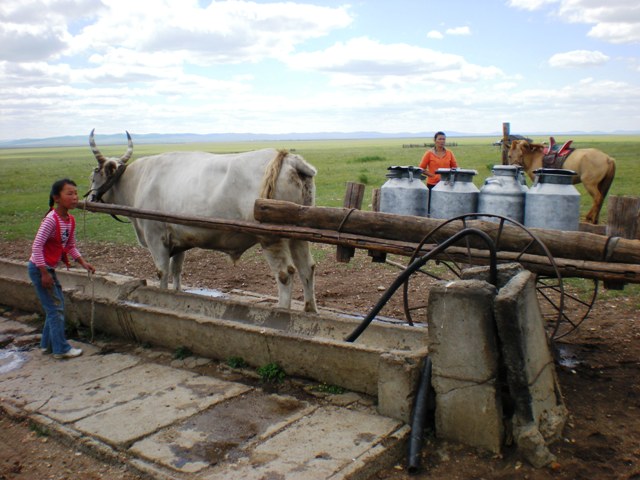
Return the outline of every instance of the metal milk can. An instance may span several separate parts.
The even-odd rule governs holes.
[[[390,166],[386,175],[388,179],[382,186],[380,190],[380,212],[391,213],[403,215],[423,216],[426,217],[428,212],[428,190],[424,181],[425,177],[421,168],[412,166]]]
[[[453,168],[444,168],[436,170],[436,173],[441,175],[441,179],[431,191],[431,218],[448,219],[462,215],[472,213],[476,213],[479,193],[479,189],[472,182],[473,176],[477,174],[476,170],[461,169]]]
[[[492,169],[493,175],[485,180],[484,184],[480,189],[478,201],[478,213],[485,213],[503,216],[514,220],[520,223],[524,222],[525,195],[529,188],[521,183],[520,167],[512,165],[494,165]],[[492,220],[490,217],[486,220]]]
[[[533,185],[526,194],[524,226],[531,227],[575,231],[579,230],[580,206],[580,194],[573,184],[573,179],[576,174],[573,170],[557,169],[546,169],[542,168],[535,171],[536,177]]]

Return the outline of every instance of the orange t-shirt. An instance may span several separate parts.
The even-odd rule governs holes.
[[[457,168],[457,163],[454,155],[450,150],[446,149],[443,157],[436,156],[434,148],[426,151],[420,163],[419,167],[425,171],[435,175],[433,176],[427,176],[427,185],[436,185],[440,180],[440,175],[434,173],[440,168]]]

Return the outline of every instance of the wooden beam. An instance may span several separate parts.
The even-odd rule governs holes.
[[[380,238],[418,243],[438,228],[438,242],[455,234],[465,226],[462,221],[448,222],[444,220],[366,211],[352,211],[347,220],[343,222],[348,212],[346,209],[327,207],[310,207],[282,201],[260,199],[255,202],[254,216],[259,222],[274,223],[319,228],[325,230],[335,230],[341,225],[342,232],[358,235],[373,236]],[[477,220],[466,221],[466,226],[480,229],[489,235],[494,241],[498,250],[544,255],[544,251],[532,241],[532,237],[527,230],[546,246],[554,257],[598,262],[606,259],[610,262],[640,264],[640,240],[619,239],[611,243],[609,237],[585,232],[532,228],[526,230],[506,223],[501,230],[499,223]],[[470,238],[469,243],[472,248],[483,248],[482,242]]]
[[[414,255],[419,242],[389,239],[359,234],[285,224],[265,224],[253,222],[206,217],[175,215],[154,211],[138,209],[118,205],[87,202],[81,202],[79,208],[92,212],[118,215],[185,225],[194,227],[244,232],[258,236],[269,235],[369,250],[410,257]],[[640,283],[640,265],[559,258],[554,258],[555,264],[563,277],[576,277]],[[549,275],[556,274],[548,257],[542,255],[528,254],[498,250],[498,262],[518,262],[534,273]],[[449,248],[440,258],[475,265],[488,265],[489,253],[486,249],[478,249],[456,246]],[[425,244],[420,248],[419,256],[427,254],[436,244]]]

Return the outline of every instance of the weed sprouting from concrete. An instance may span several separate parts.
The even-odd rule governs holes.
[[[286,376],[284,369],[276,363],[270,363],[258,368],[257,372],[261,378],[262,381],[266,383],[282,383]]]
[[[339,386],[327,384],[326,383],[322,383],[313,387],[313,389],[319,392],[332,394],[336,395],[338,394],[342,394],[346,391],[345,390],[344,388]]]
[[[229,367],[234,368],[244,368],[248,366],[248,365],[245,360],[241,357],[233,356],[234,357],[229,357],[226,361],[226,363]]]
[[[31,421],[29,424],[29,429],[33,432],[39,437],[48,437],[50,434],[49,430],[44,426],[38,423]]]
[[[174,359],[182,360],[193,355],[192,351],[187,347],[185,346],[179,346],[174,352],[174,356],[173,354]]]

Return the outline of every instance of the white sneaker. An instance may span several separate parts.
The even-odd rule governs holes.
[[[39,348],[40,352],[44,355],[45,354],[49,354],[50,352],[48,348]]]
[[[65,359],[74,358],[79,356],[83,353],[82,349],[71,348],[70,350],[62,354],[53,354],[54,358],[59,359]]]

